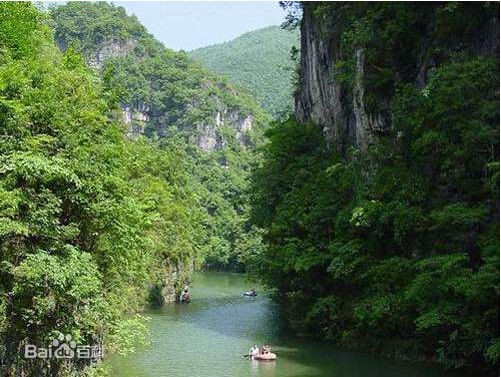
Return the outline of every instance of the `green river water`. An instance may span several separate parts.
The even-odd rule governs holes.
[[[242,275],[227,273],[206,273],[195,275],[192,288],[192,303],[167,305],[164,309],[148,311],[150,334],[150,344],[125,357],[114,357],[111,361],[113,377],[386,377],[429,377],[450,376],[436,366],[392,361],[363,354],[343,351],[323,342],[303,339],[284,334],[280,329],[277,308],[269,298],[263,296],[253,297],[244,297],[240,294],[251,287]],[[242,357],[252,345],[269,343],[279,358],[273,362],[250,361]]]

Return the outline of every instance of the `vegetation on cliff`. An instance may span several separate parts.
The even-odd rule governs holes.
[[[68,334],[80,345],[104,345],[107,351],[119,350],[124,353],[134,341],[134,336],[142,327],[140,318],[123,319],[123,314],[140,308],[145,302],[149,287],[164,277],[159,267],[166,263],[193,263],[197,254],[192,241],[197,210],[196,199],[186,186],[187,176],[180,161],[184,157],[176,150],[161,150],[146,141],[131,141],[124,138],[124,126],[113,118],[115,104],[109,102],[94,73],[85,66],[83,59],[70,48],[63,55],[55,46],[47,15],[28,3],[0,3],[0,266],[0,328],[2,375],[50,376],[83,372],[91,360],[23,359],[24,347],[27,343],[47,347],[59,333]]]
[[[395,356],[432,359],[450,367],[484,367],[495,375],[499,362],[499,50],[489,53],[487,30],[499,14],[499,4],[433,3],[355,3],[305,3],[305,11],[315,25],[303,25],[303,30],[316,26],[323,32],[315,35],[337,51],[331,79],[341,83],[344,93],[349,93],[357,83],[355,53],[362,48],[365,54],[364,108],[371,115],[383,113],[389,124],[385,129],[374,130],[366,149],[335,148],[339,140],[328,140],[316,124],[299,124],[293,119],[276,124],[268,132],[269,142],[264,149],[264,161],[254,174],[253,221],[264,229],[265,251],[254,259],[254,272],[279,291],[292,325],[298,332],[315,334],[351,347],[365,348]]]
[[[229,78],[231,82],[239,85],[249,91],[265,110],[274,116],[292,111],[293,105],[292,93],[295,64],[291,56],[291,51],[297,51],[299,40],[299,34],[297,30],[285,30],[276,25],[265,28],[248,32],[228,42],[223,43],[197,49],[189,52],[190,56],[202,62],[205,67]]]
[[[62,332],[80,344],[105,346],[106,352],[127,352],[144,329],[141,317],[123,316],[144,306],[150,291],[160,296],[177,268],[204,261],[208,266],[246,268],[276,290],[294,330],[323,337],[346,346],[369,349],[394,356],[435,360],[451,368],[476,367],[495,375],[499,368],[499,35],[491,29],[499,23],[499,3],[307,3],[303,27],[310,41],[321,43],[326,54],[303,59],[296,93],[310,99],[318,93],[304,93],[308,62],[321,61],[329,75],[316,77],[339,90],[338,109],[346,121],[320,125],[290,119],[275,123],[266,133],[269,143],[261,145],[268,116],[253,100],[182,52],[167,50],[121,8],[105,3],[71,3],[43,12],[30,3],[0,3],[0,342],[0,374],[29,376],[88,375],[90,360],[24,359],[22,350],[27,343],[45,347]],[[363,144],[357,144],[351,136],[357,131],[370,132]],[[267,98],[269,92],[257,84],[247,88]],[[367,129],[371,119],[378,118],[379,128]],[[270,112],[278,112],[279,102],[270,102]],[[346,133],[328,132],[330,127],[341,127]],[[262,145],[262,159],[254,150]]]
[[[227,80],[209,72],[184,52],[176,52],[166,48],[147,33],[134,16],[127,15],[124,9],[107,3],[72,2],[51,9],[51,14],[54,20],[56,42],[62,47],[72,46],[83,54],[91,65],[99,67],[108,95],[121,105],[123,111],[129,114],[130,132],[134,138],[142,134],[150,139],[157,140],[164,149],[181,149],[186,156],[184,168],[189,176],[189,184],[202,211],[198,227],[199,235],[194,240],[208,266],[243,269],[242,243],[252,237],[252,244],[259,244],[259,238],[248,222],[247,190],[250,164],[255,158],[254,148],[261,142],[264,128],[269,117],[249,96],[234,88]]]

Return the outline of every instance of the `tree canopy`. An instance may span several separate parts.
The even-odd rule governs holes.
[[[298,30],[286,30],[278,26],[271,26],[266,28],[248,32],[228,42],[200,48],[189,52],[190,56],[199,61],[210,70],[226,76],[232,82],[246,89],[260,104],[266,110],[274,116],[290,112],[293,107],[293,100],[292,96],[295,65],[291,51],[297,51],[299,42]]]
[[[69,334],[80,344],[105,344],[108,350],[120,348],[141,326],[142,320],[127,318],[130,331],[123,331],[123,315],[144,306],[149,287],[166,277],[160,267],[166,263],[183,262],[189,265],[196,261],[198,252],[193,241],[198,207],[192,192],[186,187],[187,175],[179,161],[184,159],[181,151],[160,149],[146,141],[124,139],[124,125],[113,116],[115,104],[107,101],[107,96],[94,73],[87,68],[82,57],[69,47],[63,55],[55,46],[47,16],[29,3],[1,3],[0,8],[0,142],[0,288],[2,292],[0,304],[0,338],[2,342],[2,375],[17,374],[40,376],[87,369],[90,360],[68,363],[55,359],[25,360],[19,351],[26,344],[47,345],[60,333]]]
[[[315,19],[340,57],[332,78],[342,83],[346,93],[352,89],[354,68],[353,52],[362,47],[367,57],[364,79],[365,105],[370,114],[381,112],[389,115],[390,129],[375,135],[367,149],[350,149],[343,154],[333,149],[317,124],[299,124],[293,119],[275,123],[267,133],[270,142],[263,149],[263,162],[253,175],[253,222],[264,229],[264,250],[252,260],[254,273],[274,288],[282,301],[290,323],[297,332],[316,334],[346,346],[369,349],[397,357],[429,358],[452,368],[469,367],[485,368],[495,376],[499,361],[499,58],[480,53],[473,40],[499,11],[498,5],[445,3],[422,5],[407,3],[308,3]],[[415,59],[424,55],[435,65],[424,82],[416,82],[419,69]],[[423,38],[428,38],[429,51],[422,52]],[[426,23],[431,34],[422,34]]]

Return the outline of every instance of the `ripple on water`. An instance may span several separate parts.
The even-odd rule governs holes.
[[[342,352],[327,344],[283,335],[278,331],[279,321],[276,307],[267,297],[242,297],[241,293],[250,288],[243,275],[227,273],[207,273],[195,275],[191,304],[170,305],[161,310],[148,311],[151,344],[126,357],[113,357],[111,363],[114,377],[433,377],[446,376],[443,372],[422,364],[401,363],[378,359],[362,354]],[[253,362],[243,358],[251,345],[270,343],[279,356],[277,362]]]

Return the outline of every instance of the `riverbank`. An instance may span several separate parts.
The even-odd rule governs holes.
[[[208,377],[244,377],[248,376],[263,377],[291,377],[295,376],[322,377],[342,376],[347,377],[443,377],[465,377],[461,375],[445,373],[432,365],[417,363],[397,362],[360,353],[341,350],[325,342],[299,338],[283,331],[277,305],[266,296],[244,297],[240,294],[251,285],[242,274],[219,272],[194,274],[192,293],[193,300],[189,305],[169,304],[161,309],[150,310],[146,313],[151,319],[148,324],[150,333],[148,346],[138,347],[137,352],[124,357],[114,356],[108,361],[112,370],[111,377],[183,377],[187,376]],[[270,343],[280,359],[272,363],[250,362],[242,357],[252,344]]]

